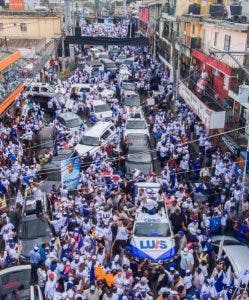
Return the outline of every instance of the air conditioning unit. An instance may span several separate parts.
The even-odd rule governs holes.
[[[240,103],[249,103],[249,85],[244,85],[246,84],[239,86],[239,88],[238,99]]]

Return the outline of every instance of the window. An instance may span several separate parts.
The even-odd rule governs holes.
[[[39,87],[33,87],[32,90],[32,92],[39,92]]]
[[[4,28],[3,23],[0,23],[0,31],[3,31]]]
[[[102,136],[101,138],[105,140],[106,139],[111,135],[111,133],[108,129]]]
[[[21,31],[27,31],[27,24],[25,23],[20,23],[20,27]]]
[[[192,28],[192,34],[195,34],[195,25],[193,25]]]
[[[41,92],[43,92],[47,93],[48,91],[49,90],[45,87],[41,87]]]
[[[224,46],[224,50],[226,51],[230,51],[231,40],[231,36],[225,35]]]
[[[219,33],[217,32],[215,32],[214,41],[214,46],[217,46],[218,37]]]

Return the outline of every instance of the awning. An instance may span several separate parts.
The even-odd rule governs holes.
[[[213,68],[216,69],[221,72],[228,76],[231,76],[232,74],[232,68],[227,65],[222,63],[207,55],[199,51],[194,49],[192,52],[192,56],[197,59],[203,63],[205,63],[209,65]]]

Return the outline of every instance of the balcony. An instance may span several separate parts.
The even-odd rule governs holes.
[[[225,122],[226,112],[224,108],[218,103],[208,95],[201,97],[198,93],[194,92],[194,85],[190,84],[186,81],[182,80],[179,85],[179,93],[180,95],[186,103],[195,113],[201,120],[207,129],[223,129],[225,126]]]
[[[191,49],[201,49],[202,44],[201,43],[201,38],[197,37],[192,37],[185,35],[183,35],[182,40],[182,44],[186,46]]]

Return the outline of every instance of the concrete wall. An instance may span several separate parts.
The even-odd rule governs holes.
[[[247,51],[247,36],[248,36],[247,32],[236,31],[236,24],[234,24],[234,30],[229,27],[229,28],[218,26],[214,24],[204,23],[203,26],[203,52],[209,55],[211,50],[218,50],[223,51],[224,47],[225,35],[231,36],[230,51]],[[234,62],[234,60],[227,55],[222,56],[221,54],[217,55],[217,59],[221,60],[224,63],[228,65],[233,68],[239,68],[238,64]],[[236,59],[243,65],[246,57],[242,55],[238,56],[235,55]],[[215,46],[215,32],[218,32],[217,41]]]
[[[40,17],[32,16],[4,16],[0,15],[0,21],[3,25],[3,30],[0,30],[0,35],[6,37],[27,38],[25,37],[32,38],[44,38],[48,41],[53,38],[58,38],[61,34],[62,24],[62,20],[60,16],[50,16],[44,17],[38,16]],[[20,27],[20,23],[27,23],[27,31],[22,31]]]

